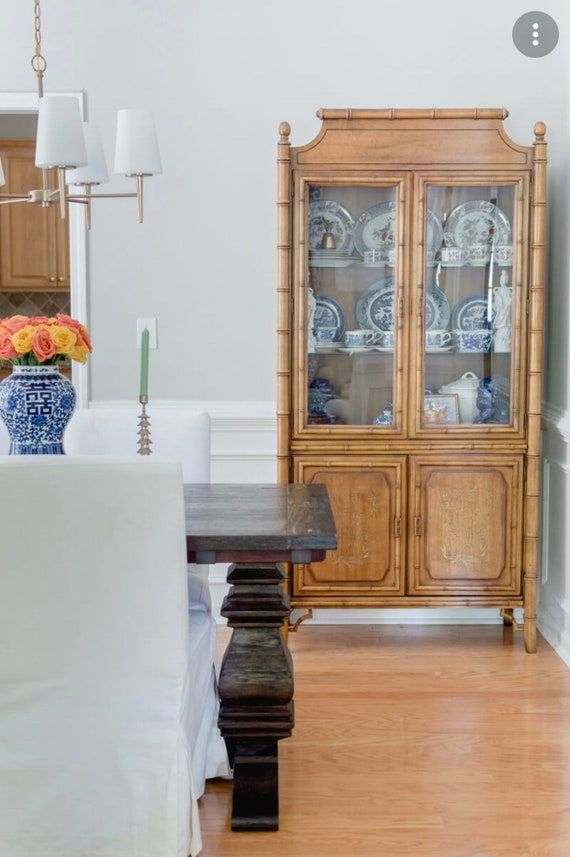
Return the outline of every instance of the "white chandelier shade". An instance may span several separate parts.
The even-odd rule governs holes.
[[[146,109],[123,109],[118,111],[117,131],[114,169],[116,173],[127,175],[156,175],[162,173],[162,167],[156,132],[151,112]]]
[[[81,167],[87,165],[87,156],[79,104],[76,98],[72,96],[45,96],[39,100],[39,106],[36,148],[36,166],[40,169]]]
[[[91,122],[83,122],[82,125],[87,155],[87,162],[85,166],[77,167],[66,172],[66,182],[70,185],[85,185],[102,184],[109,181],[108,171],[98,126]]]
[[[6,182],[5,183],[5,178],[2,165],[1,158],[0,160],[0,186],[4,186]]]

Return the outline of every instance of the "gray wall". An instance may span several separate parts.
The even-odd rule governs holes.
[[[560,244],[567,233],[563,212],[566,202],[561,169],[567,146],[565,43],[543,60],[528,59],[515,50],[510,35],[513,22],[529,5],[525,2],[482,0],[476,5],[439,0],[390,3],[373,0],[239,0],[117,0],[90,4],[61,0],[46,3],[43,11],[48,90],[86,90],[89,117],[101,125],[107,153],[111,162],[117,107],[151,106],[158,123],[165,174],[148,182],[145,225],[138,227],[131,201],[97,204],[89,244],[89,311],[96,349],[91,366],[93,399],[102,400],[132,398],[137,384],[136,316],[158,316],[160,349],[153,357],[153,396],[168,399],[235,400],[274,400],[275,302],[275,145],[279,120],[291,121],[293,144],[305,143],[319,128],[313,111],[320,106],[507,106],[511,112],[506,129],[517,142],[529,143],[536,119],[547,122],[552,158],[551,176]],[[32,50],[31,12],[18,0],[0,0],[2,31],[9,34],[0,53],[0,76],[4,89],[33,89],[29,60]],[[552,333],[562,343],[568,339],[567,260],[561,249],[552,266]],[[568,377],[562,367],[549,380],[549,395],[562,407],[568,402]],[[557,17],[564,35],[565,2],[557,0],[542,7]],[[116,178],[112,187],[124,190],[127,180]]]

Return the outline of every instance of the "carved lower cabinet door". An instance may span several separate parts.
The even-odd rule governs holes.
[[[401,595],[404,591],[404,549],[405,541],[402,516],[405,512],[406,460],[403,456],[384,457],[376,463],[373,459],[343,456],[295,459],[295,481],[306,484],[319,483],[327,485],[338,534],[338,549],[328,553],[324,562],[297,566],[293,578],[293,596],[316,595],[375,595],[380,594]]]
[[[435,455],[411,456],[409,543],[410,547],[409,580],[409,594],[471,594],[489,597],[495,594],[519,594],[521,589],[521,553],[523,470],[523,456]]]

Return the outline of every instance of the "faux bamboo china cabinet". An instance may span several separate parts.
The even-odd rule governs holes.
[[[320,564],[293,566],[288,580],[293,608],[474,606],[501,608],[504,622],[513,625],[513,607],[524,607],[524,637],[527,651],[535,652],[546,183],[545,125],[536,123],[534,146],[516,145],[504,130],[505,109],[323,109],[318,112],[323,127],[307,146],[290,147],[290,125],[281,123],[278,150],[278,477],[281,482],[325,483],[330,493],[339,535],[339,549]]]

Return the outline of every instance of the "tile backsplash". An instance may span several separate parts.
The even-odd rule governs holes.
[[[15,315],[25,315],[29,316],[40,315],[51,317],[60,312],[70,314],[70,293],[62,290],[57,292],[27,292],[23,291],[5,292],[0,292],[0,318]]]

